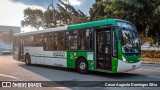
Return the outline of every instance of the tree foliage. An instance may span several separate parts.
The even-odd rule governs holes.
[[[21,21],[21,26],[23,27],[28,26],[35,27],[33,28],[39,29],[39,28],[44,26],[43,12],[42,10],[36,9],[28,8],[24,10],[24,20]]]
[[[58,2],[57,5],[56,9],[49,9],[45,11],[43,11],[39,9],[34,9],[28,8],[24,10],[24,20],[21,21],[21,25],[22,27],[29,26],[33,27],[34,28],[39,29],[40,27],[45,28],[50,28],[60,26],[68,25],[72,24],[81,23],[88,21],[88,19],[87,15],[84,14],[81,10],[77,10],[72,6],[68,4],[67,4],[61,0],[59,0],[59,4]]]
[[[90,20],[92,21],[101,19],[114,18],[122,19],[127,20],[135,24],[138,29],[139,32],[145,34],[145,36],[154,36],[158,35],[156,33],[160,34],[160,23],[159,25],[160,19],[160,0],[96,0],[96,2],[95,2],[90,10]]]

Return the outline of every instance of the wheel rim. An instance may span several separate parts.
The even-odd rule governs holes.
[[[80,69],[83,70],[86,68],[86,64],[83,62],[82,61],[79,65]]]

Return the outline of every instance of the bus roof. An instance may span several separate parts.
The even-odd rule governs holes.
[[[70,30],[83,28],[87,28],[99,26],[106,25],[115,25],[116,23],[115,22],[116,20],[120,20],[120,19],[105,19],[107,20],[102,20],[90,22],[83,23],[79,24],[75,24],[67,26],[53,28],[41,30],[35,31],[30,32],[20,33],[15,34],[15,36],[29,35],[33,34],[44,33],[55,31]],[[125,21],[123,20],[121,20],[121,21]]]
[[[86,28],[98,26],[110,24],[108,25],[115,25],[115,20],[113,19],[105,19],[107,20],[102,20],[90,22],[79,24],[69,25],[67,29],[69,30],[82,28]]]
[[[54,28],[46,29],[35,31],[27,32],[23,33],[19,33],[13,35],[18,36],[28,35],[37,34],[50,32],[54,31],[58,31],[67,30],[67,26],[62,26],[64,27],[58,27]]]

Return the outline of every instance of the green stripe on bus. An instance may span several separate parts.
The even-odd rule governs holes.
[[[112,57],[112,73],[117,73],[118,60],[118,58],[116,58]]]
[[[67,30],[77,29],[84,28],[88,28],[97,26],[108,25],[115,25],[115,20],[113,19],[105,19],[107,20],[102,20],[98,21],[90,22],[79,24],[69,25],[67,28]]]

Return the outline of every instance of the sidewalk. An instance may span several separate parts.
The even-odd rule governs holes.
[[[160,51],[160,48],[156,47],[141,47],[141,50],[151,50]]]
[[[160,66],[160,62],[152,62],[146,61],[142,61],[142,64],[159,64]]]

